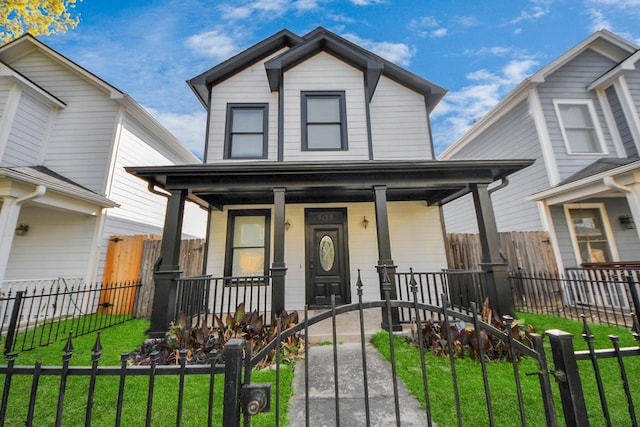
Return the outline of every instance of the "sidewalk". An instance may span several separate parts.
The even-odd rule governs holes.
[[[336,411],[334,385],[333,331],[332,319],[330,318],[309,328],[309,361],[299,361],[296,365],[293,385],[294,393],[290,403],[289,416],[291,427],[305,426],[305,363],[309,363],[309,425],[315,427],[336,426]],[[360,315],[357,310],[337,316],[336,323],[338,350],[338,381],[340,422],[340,426],[366,426],[366,411],[362,362]],[[386,362],[374,347],[368,344],[372,336],[381,329],[381,312],[379,308],[363,310],[363,320],[366,345],[369,402],[371,426],[392,426],[396,424],[393,384],[390,364]],[[398,379],[398,393],[402,426],[426,426],[426,412],[420,408],[418,402],[408,392],[405,386]],[[322,311],[309,311],[310,318]]]
[[[334,378],[333,345],[317,345],[309,348],[309,361],[301,361],[296,364],[293,384],[294,394],[290,402],[289,417],[291,427],[305,426],[305,363],[310,363],[309,376],[309,400],[310,426],[319,427],[336,426],[336,412],[334,388]],[[352,342],[338,345],[338,378],[340,426],[366,426],[366,415],[363,380],[361,344]],[[396,424],[393,385],[390,364],[385,361],[375,348],[367,343],[366,348],[369,402],[371,426],[391,426]],[[398,379],[398,393],[402,426],[426,426],[426,412],[420,408],[416,399],[410,395],[402,382]]]

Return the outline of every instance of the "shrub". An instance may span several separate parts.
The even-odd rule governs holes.
[[[240,303],[234,314],[227,314],[224,321],[217,315],[213,315],[214,325],[210,326],[205,318],[201,324],[192,326],[192,320],[180,312],[175,322],[172,322],[164,338],[148,340],[130,356],[130,364],[141,365],[150,364],[151,353],[158,352],[158,364],[179,364],[181,350],[186,350],[186,364],[216,363],[223,363],[223,346],[232,338],[242,338],[251,342],[253,355],[257,353],[276,337],[277,331],[277,319],[274,314],[270,327],[265,327],[263,317],[256,311],[246,312],[244,303]],[[304,347],[298,334],[294,334],[286,340],[281,343],[282,355],[282,360],[286,362],[295,359]],[[280,316],[282,331],[298,323],[299,318],[297,312],[288,313],[284,310]],[[259,365],[266,366],[272,363],[275,355],[275,349]]]

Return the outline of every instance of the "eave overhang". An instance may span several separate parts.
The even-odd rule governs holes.
[[[200,204],[204,202],[220,209],[226,205],[273,203],[273,188],[286,188],[286,203],[356,202],[373,200],[372,188],[376,186],[387,186],[388,201],[422,200],[431,205],[442,204],[468,193],[472,184],[489,184],[532,164],[534,160],[504,160],[492,161],[460,160],[456,161],[435,161],[413,162],[409,161],[325,162],[276,162],[188,165],[157,167],[126,167],[127,171],[154,185],[169,191],[187,191],[189,199]]]
[[[285,29],[247,49],[193,78],[187,81],[187,83],[204,107],[207,108],[209,102],[208,95],[210,87],[227,79],[235,74],[280,50],[284,48],[295,46],[303,42],[303,39],[290,31]]]

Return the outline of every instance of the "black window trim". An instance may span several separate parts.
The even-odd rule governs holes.
[[[264,159],[268,158],[268,103],[228,103],[227,106],[225,126],[224,157],[224,159]],[[237,109],[263,109],[263,148],[261,156],[232,156],[232,143],[233,111]]]
[[[348,150],[347,130],[346,105],[346,100],[345,91],[301,91],[301,127],[302,151],[344,151]],[[341,148],[308,148],[308,138],[307,127],[308,123],[307,118],[307,99],[310,97],[320,97],[339,98],[341,137]]]
[[[264,264],[264,272],[263,276],[269,276],[270,252],[271,209],[242,209],[238,210],[228,210],[225,252],[224,269],[224,276],[228,278],[232,277],[233,271],[233,251],[234,247],[233,243],[235,224],[235,218],[242,216],[263,216],[265,221]],[[229,286],[238,285],[230,280],[225,280],[225,285]]]

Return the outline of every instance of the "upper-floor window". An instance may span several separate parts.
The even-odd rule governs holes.
[[[593,104],[591,100],[555,100],[554,105],[559,122],[562,135],[568,154],[593,154],[606,153],[606,148],[603,143],[603,136],[597,118]]]
[[[344,92],[302,92],[301,97],[302,137],[302,150],[347,150],[347,137],[346,114],[345,96]]]
[[[258,158],[267,158],[267,148],[268,108],[267,104],[227,104],[227,110],[226,129],[224,155],[225,158],[239,158],[243,159]]]

